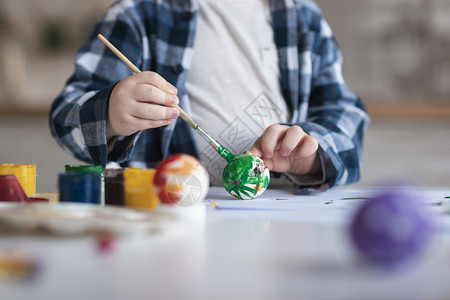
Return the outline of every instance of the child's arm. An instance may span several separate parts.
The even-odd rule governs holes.
[[[268,128],[256,142],[250,152],[262,157],[273,171],[283,172],[303,189],[325,190],[336,185],[341,185],[357,182],[360,177],[360,164],[364,131],[369,121],[365,106],[359,97],[349,90],[343,78],[342,71],[342,54],[327,23],[323,18],[319,8],[312,2],[304,2],[302,6],[298,6],[298,15],[302,16],[299,29],[300,33],[297,48],[300,62],[300,96],[297,104],[292,106],[299,108],[292,114],[298,118],[286,126],[276,125]]]
[[[75,70],[62,91],[52,104],[49,121],[52,134],[60,146],[76,158],[87,163],[105,166],[109,161],[122,162],[130,159],[142,128],[150,128],[170,122],[170,107],[157,107],[158,103],[167,102],[165,106],[170,106],[168,97],[161,97],[162,91],[169,95],[170,86],[156,76],[142,73],[138,77],[97,38],[97,34],[101,33],[116,46],[126,53],[127,58],[142,69],[150,69],[151,50],[142,46],[142,40],[145,34],[138,6],[134,7],[124,6],[124,2],[118,1],[108,10],[103,18],[99,21],[88,42],[78,51],[75,61]],[[155,99],[140,96],[143,89],[149,89],[148,85],[154,85]],[[137,121],[139,117],[149,119]],[[141,107],[152,108],[147,110]],[[114,141],[108,144],[108,140]]]

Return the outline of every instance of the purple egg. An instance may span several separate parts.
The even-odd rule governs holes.
[[[371,262],[386,265],[396,265],[410,260],[418,256],[424,249],[431,236],[432,227],[431,220],[427,213],[425,206],[420,204],[414,197],[414,194],[403,187],[404,188],[391,188],[375,195],[358,209],[350,225],[350,235],[353,242],[362,257]]]

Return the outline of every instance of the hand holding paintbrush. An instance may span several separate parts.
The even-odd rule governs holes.
[[[141,130],[155,128],[167,125],[179,116],[179,112],[176,107],[179,101],[176,95],[176,90],[171,90],[171,85],[165,81],[162,77],[155,73],[151,72],[144,72],[121,79],[114,87],[109,98],[106,127],[106,134],[108,139],[114,136],[129,136]]]
[[[107,40],[103,36],[99,35],[99,39],[129,67],[137,74],[123,79],[115,86],[110,96],[110,100],[108,108],[107,127],[107,138],[120,135],[127,136],[144,129],[153,128],[164,126],[170,123],[180,115],[177,105],[179,101],[177,95],[177,89],[158,74],[154,72],[142,72],[135,66]]]
[[[262,194],[267,187],[269,182],[269,171],[265,166],[263,161],[259,158],[253,155],[247,154],[237,156],[230,151],[214,139],[207,133],[190,117],[178,106],[176,106],[182,119],[209,143],[208,144],[214,148],[220,156],[228,162],[224,170],[222,178],[225,187],[228,192],[234,196],[241,199],[252,199]],[[98,38],[114,53],[137,75],[142,72],[104,37],[99,33]],[[177,92],[171,92],[172,88],[163,78],[155,73],[150,73],[156,77],[153,81],[157,86],[163,90],[168,90],[169,94],[175,95]],[[173,120],[170,119],[158,124],[162,124],[165,122],[169,123]],[[110,114],[109,117],[110,119],[115,117]],[[147,93],[152,92],[147,89]],[[144,94],[140,97],[146,97]],[[159,100],[163,103],[165,101]],[[175,117],[178,115],[171,115]]]
[[[182,119],[202,136],[225,160],[229,161],[234,158],[235,155],[228,150],[215,140],[200,127],[183,109],[178,106],[176,106]],[[99,33],[98,38],[115,54],[136,74],[141,73],[141,71],[126,57],[113,45],[103,36]],[[166,81],[162,77],[155,73],[152,73],[147,76],[154,76],[153,81],[157,88],[159,87],[161,90],[160,94],[165,91],[175,97],[176,92],[176,88],[172,86]],[[163,121],[156,123],[160,126],[166,125],[172,121],[172,118],[167,118]],[[164,103],[164,96],[160,96],[160,102]],[[177,117],[179,114],[172,114],[172,117]]]

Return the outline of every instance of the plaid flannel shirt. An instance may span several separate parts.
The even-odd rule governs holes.
[[[118,137],[110,150],[106,139],[106,122],[109,96],[116,83],[125,77],[134,73],[95,37],[100,32],[128,57],[139,69],[157,72],[178,88],[181,107],[189,114],[191,110],[185,85],[193,50],[193,43],[199,8],[198,0],[123,0],[114,3],[97,24],[91,37],[79,51],[76,57],[75,71],[58,97],[53,102],[50,115],[50,125],[53,136],[62,147],[78,159],[93,164],[105,165],[112,161],[128,166],[154,167],[162,159],[172,153],[187,153],[198,157],[193,131],[181,118],[167,126],[139,132],[131,136]],[[342,56],[331,30],[315,3],[307,0],[272,0],[270,4],[275,41],[278,50],[282,93],[292,114],[290,125],[296,124],[319,141],[319,151],[325,176],[324,182],[316,186],[300,186],[300,189],[326,189],[336,185],[348,184],[359,180],[363,133],[369,121],[364,105],[358,96],[349,90],[342,76]]]

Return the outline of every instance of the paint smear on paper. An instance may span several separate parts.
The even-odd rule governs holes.
[[[366,200],[370,198],[360,196],[358,197],[346,197],[339,199],[342,200]]]

